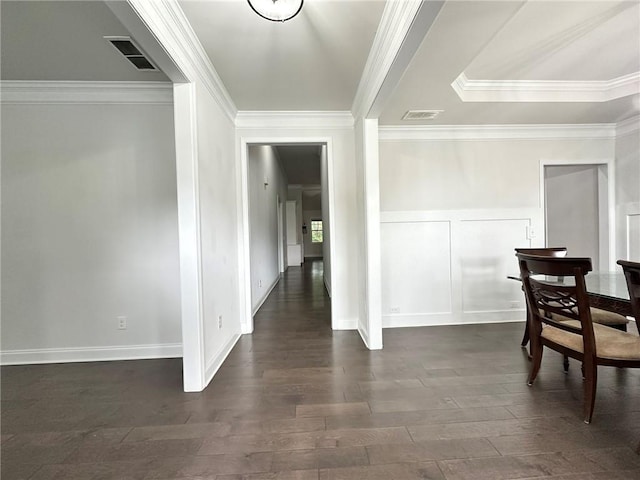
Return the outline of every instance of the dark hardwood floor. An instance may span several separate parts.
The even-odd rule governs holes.
[[[208,388],[201,393],[183,394],[180,359],[7,367],[1,368],[2,392],[2,480],[212,479],[223,480],[455,479],[486,480],[515,479],[598,480],[640,479],[640,456],[634,452],[640,440],[640,371],[601,368],[595,415],[592,425],[582,423],[581,374],[576,361],[564,376],[561,356],[547,351],[535,386],[526,387],[527,359],[519,345],[523,324],[474,325],[385,330],[383,351],[366,351],[356,331],[330,331],[330,304],[322,283],[322,263],[316,262],[289,269],[255,318],[255,334],[242,338]]]

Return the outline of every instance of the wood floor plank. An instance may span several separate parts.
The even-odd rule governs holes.
[[[374,445],[366,447],[371,464],[378,464],[412,462],[460,458],[497,457],[499,453],[487,439],[436,440],[392,445]]]
[[[319,480],[388,480],[392,479],[413,480],[445,480],[444,476],[435,462],[421,462],[419,463],[407,463],[393,464],[327,469],[320,470]]]
[[[554,452],[556,453],[490,458],[481,458],[461,460],[445,460],[438,463],[448,480],[465,480],[469,479],[486,480],[535,478],[573,474],[589,475],[595,473],[636,469],[640,466],[640,459],[629,449],[606,449],[575,452]]]
[[[316,417],[321,416],[323,417],[335,415],[360,415],[369,414],[371,411],[369,405],[365,402],[346,402],[342,403],[309,405],[300,405],[296,406],[296,416],[301,417]]]

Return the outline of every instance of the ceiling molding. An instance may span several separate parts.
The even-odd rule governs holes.
[[[630,118],[617,123],[616,126],[616,136],[621,136],[629,134],[638,134],[640,131],[640,113]]]
[[[477,80],[469,79],[463,71],[451,85],[462,101],[467,102],[604,102],[631,95],[640,93],[640,71],[606,81],[576,81],[528,80]]]
[[[398,54],[416,16],[422,5],[422,0],[406,0],[404,1],[390,1],[386,2],[380,22],[355,95],[351,111],[354,117],[359,118],[367,116]]]
[[[0,86],[0,103],[5,104],[162,104],[173,105],[173,84],[166,82],[92,82],[70,81],[1,81]]]
[[[154,35],[172,60],[190,81],[200,80],[220,106],[230,120],[234,121],[237,112],[237,108],[199,40],[188,21],[177,0],[127,0]]]
[[[354,119],[350,111],[343,111],[239,111],[236,116],[235,123],[238,128],[285,128],[289,129],[294,128],[351,128],[354,124]]]
[[[616,135],[616,124],[580,124],[550,125],[477,125],[457,126],[453,125],[431,126],[384,126],[379,128],[379,141],[442,140],[485,140],[518,139],[613,139]]]

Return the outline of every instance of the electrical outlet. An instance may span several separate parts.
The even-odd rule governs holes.
[[[400,311],[400,307],[396,306],[394,306],[390,308],[390,312],[393,313],[399,313]]]
[[[116,327],[120,330],[126,330],[127,328],[127,317],[125,316],[118,316],[117,319],[118,323],[118,327]]]
[[[510,304],[510,308],[512,309],[516,309],[520,308],[520,302],[518,301],[511,301]]]
[[[222,315],[219,315],[218,320],[218,329],[221,329],[222,327],[223,318]]]
[[[536,238],[537,231],[536,230],[533,226],[527,226],[526,229],[526,238],[529,240]]]

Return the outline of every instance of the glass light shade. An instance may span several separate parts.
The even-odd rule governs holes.
[[[262,17],[270,21],[281,22],[287,21],[297,15],[300,11],[303,4],[303,0],[248,0],[248,3],[255,12]]]

